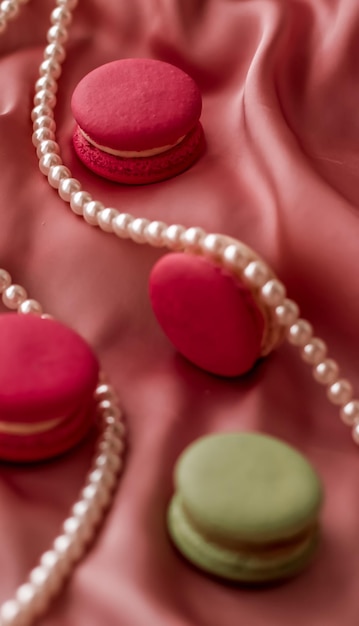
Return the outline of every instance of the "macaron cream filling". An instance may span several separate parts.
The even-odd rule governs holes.
[[[120,150],[111,148],[100,144],[95,141],[79,126],[78,127],[80,132],[85,139],[92,145],[101,151],[112,155],[124,158],[143,158],[160,154],[166,152],[180,144],[182,142],[186,135],[181,136],[175,143],[170,144],[139,151]]]
[[[21,436],[25,436],[49,431],[55,428],[67,418],[57,418],[54,419],[37,423],[25,423],[17,422],[13,423],[1,422],[0,420],[0,434],[8,434]]]

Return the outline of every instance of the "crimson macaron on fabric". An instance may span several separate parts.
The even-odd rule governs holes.
[[[143,184],[156,182],[176,175],[191,166],[204,150],[204,138],[202,126],[199,121],[202,105],[201,94],[194,80],[182,70],[168,63],[152,59],[136,59],[114,61],[94,69],[79,82],[72,96],[72,110],[76,123],[73,136],[73,145],[80,160],[93,172],[115,182],[127,184]]]
[[[25,462],[47,459],[69,450],[82,439],[94,423],[95,411],[94,393],[98,377],[99,368],[97,358],[87,344],[78,334],[55,320],[9,313],[0,315],[0,458],[4,460]]]

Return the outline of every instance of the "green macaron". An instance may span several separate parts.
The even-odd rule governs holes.
[[[254,433],[228,433],[206,436],[196,441],[183,452],[175,468],[175,493],[168,509],[168,529],[173,542],[185,557],[200,569],[222,578],[245,583],[262,583],[280,580],[296,575],[310,562],[318,542],[318,518],[323,498],[323,490],[319,477],[309,462],[297,451],[288,445],[272,437]]]

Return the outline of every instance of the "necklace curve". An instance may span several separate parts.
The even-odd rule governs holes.
[[[54,118],[54,111],[61,67],[66,57],[65,45],[69,35],[68,30],[78,0],[56,0],[56,7],[51,14],[51,25],[47,33],[47,44],[42,62],[39,67],[39,77],[35,85],[34,107],[31,114],[34,130],[32,140],[36,148],[40,171],[46,176],[50,184],[76,215],[82,216],[87,223],[122,239],[130,239],[136,243],[202,255],[233,273],[255,290],[262,304],[269,308],[272,321],[281,328],[283,334],[290,343],[298,348],[302,358],[312,369],[314,381],[326,387],[328,401],[338,407],[341,420],[352,429],[352,438],[359,446],[359,399],[353,398],[353,385],[341,375],[338,363],[327,355],[328,351],[326,343],[314,334],[314,329],[309,321],[300,317],[300,309],[296,302],[286,297],[286,289],[282,282],[276,278],[270,267],[252,250],[242,242],[222,234],[207,233],[200,227],[185,227],[179,224],[167,224],[161,221],[152,221],[107,207],[89,194],[62,161],[59,145],[56,140],[56,124]]]

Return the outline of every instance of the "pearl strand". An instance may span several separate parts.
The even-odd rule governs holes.
[[[37,565],[30,573],[26,581],[16,591],[13,598],[0,605],[0,626],[28,626],[47,610],[52,599],[59,593],[71,574],[76,564],[84,555],[94,538],[113,499],[117,482],[123,466],[125,427],[115,390],[107,381],[105,375],[101,374],[95,393],[101,430],[91,467],[87,479],[78,499],[72,507],[69,517],[63,522],[61,534],[54,541],[50,549],[41,556]],[[20,314],[35,314],[47,319],[51,316],[44,314],[40,303],[33,299],[29,299],[25,290],[21,285],[13,284],[10,274],[5,270],[0,268],[0,293],[3,302],[10,310],[16,310]]]
[[[347,379],[340,377],[339,366],[333,359],[327,358],[327,345],[319,338],[313,336],[313,329],[309,322],[299,317],[299,307],[293,300],[287,299],[284,285],[275,278],[267,265],[250,253],[247,247],[222,235],[208,234],[202,229],[194,227],[186,229],[183,225],[168,225],[161,221],[152,221],[120,212],[114,208],[105,207],[100,201],[94,200],[88,192],[82,189],[81,183],[73,177],[69,169],[62,162],[59,145],[56,141],[53,110],[56,104],[57,81],[61,73],[61,65],[67,56],[64,45],[68,37],[68,29],[77,0],[56,0],[57,7],[51,14],[51,26],[47,34],[48,43],[44,53],[44,59],[39,68],[40,77],[35,86],[36,92],[32,117],[34,127],[33,142],[36,148],[41,172],[48,177],[49,184],[56,189],[63,200],[68,203],[74,213],[83,217],[86,222],[120,238],[128,238],[139,244],[148,244],[152,246],[203,254],[237,274],[255,290],[261,301],[272,312],[272,319],[284,329],[289,342],[300,350],[301,358],[312,367],[315,381],[326,386],[328,400],[339,408],[341,420],[351,427],[354,441],[359,445],[359,399],[353,399],[352,385]]]

